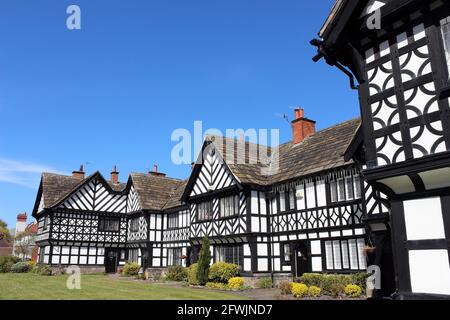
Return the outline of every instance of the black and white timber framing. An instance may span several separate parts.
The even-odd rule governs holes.
[[[450,103],[449,61],[450,57],[450,5],[449,1],[391,0],[387,1],[338,1],[320,33],[321,39],[311,42],[319,48],[319,54],[316,58],[324,57],[328,63],[344,71],[354,81],[358,82],[362,122],[360,136],[348,150],[347,158],[352,157],[363,165],[363,175],[368,187],[374,189],[376,197],[389,208],[389,214],[376,217],[366,202],[367,222],[373,234],[377,234],[377,254],[380,264],[387,261],[386,251],[393,252],[393,262],[395,269],[395,297],[401,299],[450,298]],[[377,9],[381,20],[381,31],[367,27],[366,19],[374,14]],[[389,249],[392,239],[393,249]]]

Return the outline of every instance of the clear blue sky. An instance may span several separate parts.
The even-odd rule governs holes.
[[[347,78],[323,62],[315,64],[310,58],[316,53],[309,40],[315,37],[332,4],[332,0],[309,1],[305,0],[148,0],[95,0],[34,0],[1,0],[0,5],[0,215],[12,228],[18,211],[31,212],[35,199],[41,170],[69,173],[83,163],[90,162],[86,167],[88,174],[99,169],[107,178],[114,163],[118,166],[121,181],[125,181],[129,172],[143,172],[157,163],[162,171],[173,177],[186,178],[190,169],[188,165],[176,166],[171,162],[171,132],[178,128],[192,129],[194,120],[202,120],[204,128],[280,128],[281,142],[291,139],[291,128],[275,114],[293,113],[289,106],[302,105],[306,110],[306,115],[317,121],[318,130],[359,115],[357,94],[349,89]],[[71,4],[80,5],[82,12],[82,30],[69,31],[66,27],[66,7]]]

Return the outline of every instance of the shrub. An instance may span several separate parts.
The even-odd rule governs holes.
[[[229,279],[239,276],[239,266],[235,264],[228,263],[222,262],[217,262],[212,265],[209,269],[209,275],[208,277],[210,281],[214,282],[218,282],[222,283],[227,284]]]
[[[182,266],[171,266],[173,267],[169,267],[166,275],[166,279],[172,281],[176,281],[180,282],[183,281],[187,281],[187,279],[188,277],[186,268]]]
[[[257,280],[256,286],[257,288],[268,289],[272,288],[272,279],[267,277],[265,278],[261,278]]]
[[[355,298],[361,296],[362,292],[362,291],[361,287],[355,284],[349,284],[345,287],[344,291],[347,296]]]
[[[207,282],[205,286],[206,288],[215,289],[219,289],[224,290],[228,288],[226,284],[222,283],[214,282]]]
[[[348,275],[343,275],[329,274],[323,276],[322,283],[321,287],[324,294],[329,295],[336,297],[343,293],[344,289],[346,285],[351,283],[351,277]]]
[[[29,266],[27,262],[17,262],[11,266],[11,272],[14,273],[25,273],[29,271]]]
[[[188,269],[188,283],[191,285],[199,285],[198,278],[197,279],[197,274],[198,264],[197,263],[193,263]]]
[[[210,266],[211,258],[210,245],[209,240],[207,236],[205,236],[202,241],[202,244],[201,249],[199,254],[197,270],[197,279],[199,284],[201,285],[205,285],[208,280],[208,275]]]
[[[305,297],[306,296],[308,292],[308,288],[305,284],[301,283],[293,283],[292,285],[292,289],[291,291],[294,297],[301,298]]]
[[[29,268],[29,272],[33,271],[35,268],[37,264],[35,261],[31,260],[30,260],[25,263],[27,263]]]
[[[51,267],[45,264],[37,264],[33,270],[34,273],[44,276],[50,276],[52,275],[52,271]]]
[[[123,275],[130,276],[137,276],[139,272],[140,268],[140,265],[137,263],[129,263],[127,262],[124,267],[123,270]]]
[[[244,285],[244,279],[241,277],[233,277],[228,280],[228,288],[231,289],[239,289],[243,287]]]
[[[321,294],[321,288],[320,288],[316,286],[310,286],[308,290],[308,296],[313,297],[319,297]]]
[[[361,288],[363,295],[366,291],[366,285],[367,279],[369,276],[369,274],[367,273],[357,273],[350,275],[351,279],[351,284],[355,284],[359,286]]]
[[[281,292],[282,295],[288,295],[292,293],[292,283],[287,281],[284,281],[279,284],[279,288]]]
[[[0,258],[0,273],[6,273],[11,271],[11,267],[16,263],[20,261],[19,260],[17,257],[11,256],[3,256],[1,257]]]
[[[304,273],[300,278],[296,279],[296,282],[303,283],[308,286],[315,286],[320,287],[322,286],[322,282],[325,275],[316,273]]]

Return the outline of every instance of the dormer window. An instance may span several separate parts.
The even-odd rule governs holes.
[[[446,19],[441,20],[441,31],[443,39],[445,54],[446,63],[448,67],[449,75],[450,73],[450,17],[444,18]]]

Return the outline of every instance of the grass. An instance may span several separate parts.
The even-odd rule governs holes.
[[[223,300],[244,299],[244,297],[236,294],[203,289],[152,284],[141,281],[134,281],[123,278],[115,278],[104,275],[82,275],[81,280],[81,290],[70,290],[66,288],[67,275],[53,276],[42,276],[30,273],[20,274],[6,273],[8,274],[0,274],[0,300]]]

